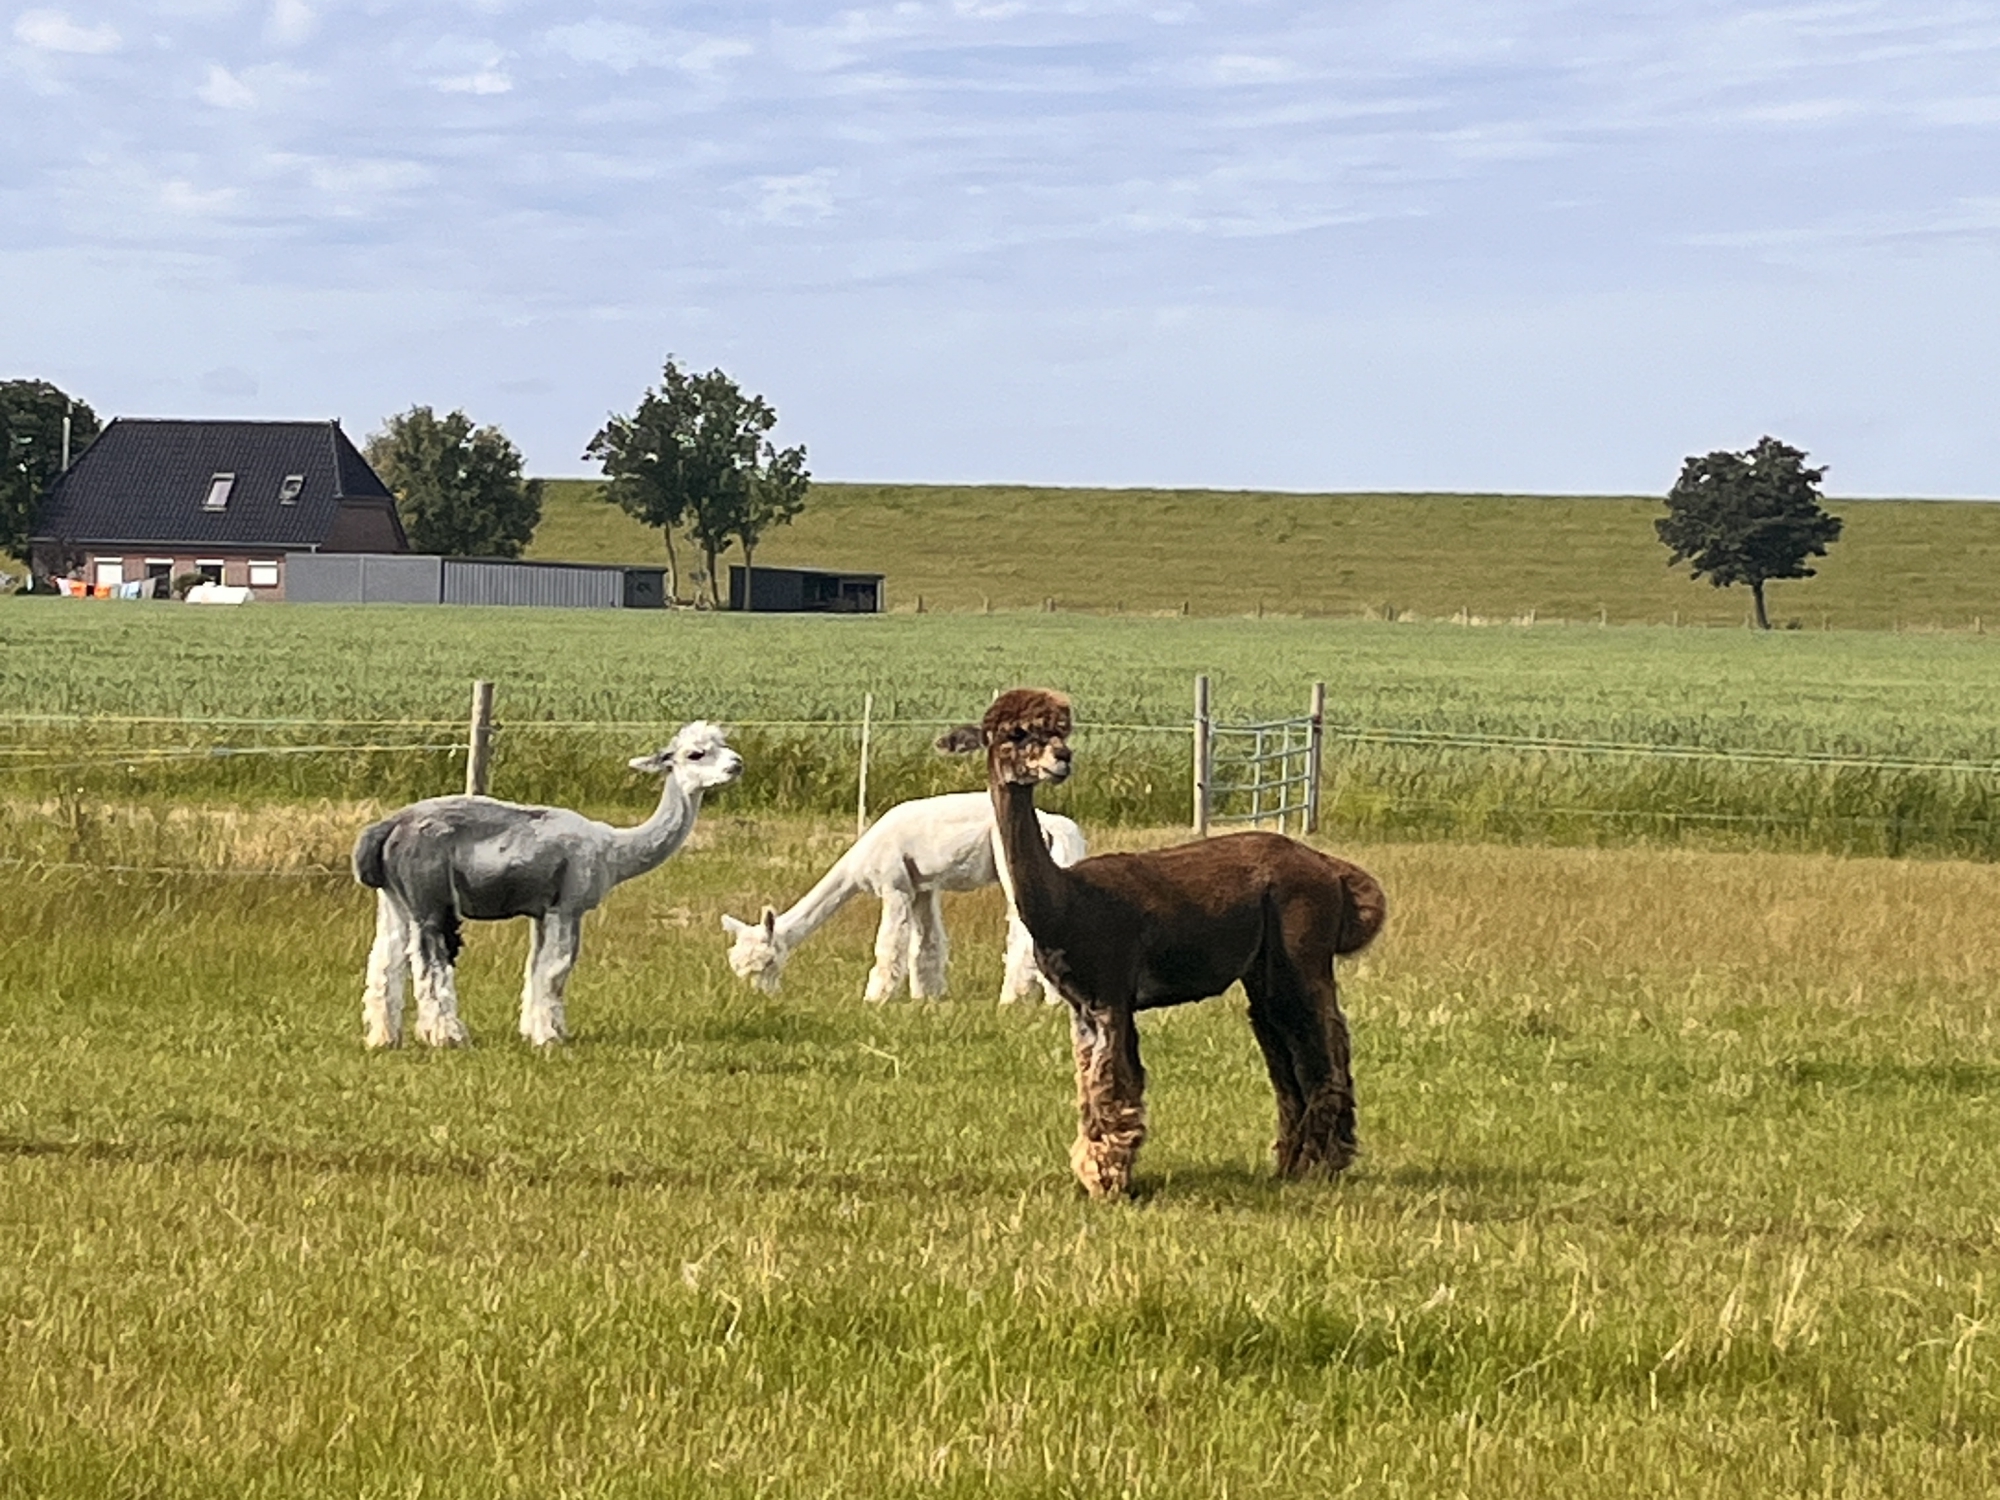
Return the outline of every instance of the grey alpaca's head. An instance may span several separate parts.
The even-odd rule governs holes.
[[[742,774],[743,762],[739,754],[727,747],[724,729],[707,721],[694,721],[684,726],[667,746],[649,755],[632,758],[628,763],[631,768],[642,773],[671,776],[685,793],[691,795],[735,781]]]

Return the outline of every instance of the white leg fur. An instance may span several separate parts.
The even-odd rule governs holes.
[[[999,1001],[1004,1004],[1033,1000],[1039,991],[1046,1003],[1058,1003],[1060,999],[1044,982],[1035,961],[1032,936],[1010,908],[1007,923],[1006,963]]]
[[[413,923],[411,943],[417,1007],[416,1036],[430,1046],[458,1046],[469,1042],[469,1036],[458,1015],[454,969],[448,962],[427,962],[421,951],[421,942]]]
[[[919,894],[914,900],[911,942],[911,994],[914,999],[939,999],[946,994],[948,959],[948,938],[942,917],[940,893],[934,889]]]
[[[406,971],[409,963],[410,925],[402,910],[385,890],[378,892],[376,935],[369,955],[363,1001],[364,1045],[370,1048],[389,1048],[401,1045]]]
[[[877,1003],[892,999],[902,984],[905,965],[911,944],[912,900],[909,894],[900,890],[889,890],[882,895],[882,912],[875,945],[875,962],[870,974],[864,996],[865,1001]]]
[[[567,1038],[564,999],[567,983],[580,951],[580,918],[552,912],[540,920],[531,947],[530,971],[521,1020],[521,1034],[536,1046],[550,1046]]]

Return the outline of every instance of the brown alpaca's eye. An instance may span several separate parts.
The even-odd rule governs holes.
[[[1014,728],[1009,735],[1009,739],[1013,742],[1018,744],[1025,741],[1028,737],[1027,732],[1021,728]]]

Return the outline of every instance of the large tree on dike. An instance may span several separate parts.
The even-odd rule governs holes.
[[[0,553],[24,558],[37,506],[62,469],[64,417],[70,418],[70,455],[72,462],[97,435],[101,426],[91,407],[48,382],[36,379],[0,380]]]
[[[1819,485],[1826,468],[1808,468],[1802,451],[1766,435],[1748,452],[1717,451],[1685,460],[1681,474],[1666,498],[1667,515],[1655,522],[1657,534],[1671,552],[1669,566],[1688,561],[1693,577],[1706,577],[1717,588],[1746,582],[1752,589],[1757,627],[1770,629],[1764,590],[1766,581],[1814,577],[1807,558],[1822,556],[1842,532],[1842,520],[1822,509]]]
[[[748,561],[765,530],[789,522],[803,505],[808,482],[803,446],[780,450],[766,440],[778,413],[761,395],[748,395],[720,368],[699,375],[684,369],[669,355],[658,387],[646,390],[632,415],[611,415],[586,448],[584,456],[600,462],[607,479],[606,498],[644,524],[661,529],[669,555],[669,597],[678,595],[678,567],[674,544],[675,529],[685,528],[705,558],[710,604],[721,607],[718,559],[734,539],[744,544]]]
[[[519,557],[541,518],[543,481],[522,478],[522,454],[498,427],[477,425],[460,409],[440,417],[428,406],[418,405],[386,420],[382,429],[368,437],[365,455],[397,497],[398,509],[414,551],[458,557]]]

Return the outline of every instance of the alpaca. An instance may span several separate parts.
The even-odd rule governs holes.
[[[945,993],[948,944],[940,909],[941,892],[971,890],[1004,881],[990,796],[984,793],[956,793],[904,802],[890,809],[857,840],[798,902],[781,914],[766,906],[759,922],[746,923],[726,914],[721,923],[734,940],[727,958],[733,973],[774,994],[791,953],[853,897],[864,892],[881,899],[882,912],[864,1000],[877,1003],[892,998],[906,977],[913,999],[937,998]],[[1006,966],[999,999],[1003,1004],[1025,999],[1044,986],[1034,964],[1032,940],[1016,915],[1009,892]],[[1043,836],[1056,863],[1068,866],[1085,856],[1085,841],[1075,822],[1058,814],[1040,813]]]
[[[634,771],[663,776],[662,796],[654,814],[638,827],[616,828],[567,809],[519,805],[481,796],[447,796],[414,803],[362,831],[352,861],[359,883],[378,891],[377,928],[362,999],[366,1046],[391,1047],[401,1044],[404,963],[416,980],[418,1038],[433,1045],[460,1045],[470,1040],[457,1011],[454,964],[461,947],[460,921],[527,917],[533,925],[518,1029],[529,1042],[543,1047],[565,1039],[564,992],[579,951],[581,921],[615,886],[654,869],[679,849],[694,826],[704,792],[737,779],[744,764],[717,726],[700,720],[684,726],[664,749],[628,761]]]
[[[1135,1013],[1215,996],[1240,979],[1249,997],[1249,1015],[1277,1096],[1276,1166],[1283,1176],[1344,1169],[1357,1150],[1348,1032],[1334,983],[1334,956],[1360,951],[1379,931],[1387,911],[1381,886],[1362,869],[1276,833],[1246,832],[1149,852],[1098,855],[1064,870],[1051,859],[1035,824],[1033,797],[1037,782],[1061,783],[1071,771],[1071,711],[1066,697],[1042,689],[1013,689],[996,699],[979,727],[1001,844],[1021,919],[1032,935],[1040,971],[1071,1005],[1080,1120],[1070,1164],[1092,1197],[1123,1196],[1148,1127]]]

